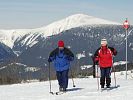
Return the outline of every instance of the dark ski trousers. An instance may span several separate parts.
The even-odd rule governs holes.
[[[111,67],[107,67],[109,68],[100,68],[101,72],[100,85],[103,86],[105,85],[105,78],[106,80],[106,86],[110,86],[111,82]]]
[[[68,86],[68,76],[69,68],[68,70],[60,71],[58,71],[56,72],[57,78],[60,88],[66,89]]]

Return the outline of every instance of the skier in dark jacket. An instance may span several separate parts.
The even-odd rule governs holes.
[[[64,47],[64,41],[60,40],[59,42],[58,40],[58,48],[57,48],[50,53],[49,57],[48,62],[52,62],[53,60],[56,72],[56,75],[58,80],[59,86],[59,90],[62,91],[66,91],[66,89],[68,86],[68,74],[70,65],[70,61],[73,61],[74,59],[74,55],[68,48]]]
[[[113,66],[113,56],[116,56],[117,55],[117,51],[113,48],[112,47],[108,47],[107,42],[107,40],[106,39],[102,39],[101,42],[101,47],[98,49],[96,51],[94,55],[95,59],[95,62],[98,62],[100,69],[101,73],[100,82],[101,88],[104,88],[105,82],[106,79],[106,84],[107,88],[110,88],[111,80],[111,69]]]

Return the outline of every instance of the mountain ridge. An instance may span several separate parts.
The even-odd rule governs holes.
[[[91,26],[98,25],[120,25],[120,23],[109,21],[102,19],[91,16],[90,16],[83,14],[74,14],[76,15],[72,15],[58,21],[52,23],[46,26],[38,28],[32,29],[20,29],[4,30],[0,30],[0,41],[11,48],[13,48],[14,44],[17,40],[19,40],[24,36],[28,34],[35,35],[33,34],[37,33],[43,37],[45,37],[45,38],[49,36],[55,35],[72,28],[78,27],[86,25],[93,25]],[[34,41],[31,41],[27,42],[30,44],[32,43],[29,43]],[[25,40],[22,42],[26,41],[28,40]],[[32,38],[31,37],[29,38],[28,39]],[[33,37],[35,36],[31,36]],[[28,45],[27,43],[26,45]]]

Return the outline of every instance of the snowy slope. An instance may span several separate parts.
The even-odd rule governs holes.
[[[97,18],[90,16],[82,14],[76,14],[74,15],[73,15],[59,21],[57,21],[51,24],[40,28],[32,29],[21,29],[5,30],[0,30],[0,42],[2,42],[11,48],[13,48],[15,40],[16,41],[17,39],[17,41],[21,39],[23,36],[27,35],[27,39],[26,37],[22,42],[21,40],[22,44],[22,45],[26,45],[30,47],[37,43],[38,42],[34,40],[40,35],[43,35],[41,36],[45,37],[61,33],[63,31],[73,28],[86,25],[106,25],[104,24],[111,25],[120,25],[120,24],[115,22],[109,21],[103,19]],[[37,32],[39,35],[36,36]]]
[[[125,75],[122,75],[126,72],[120,72],[116,74],[118,88],[115,88],[109,91],[102,91],[102,92],[97,90],[97,79],[95,79],[91,77],[88,78],[74,79],[76,86],[74,89],[72,86],[72,82],[73,81],[69,80],[69,86],[68,90],[70,90],[66,93],[61,95],[53,95],[49,94],[49,82],[40,82],[20,84],[10,85],[4,85],[0,86],[0,100],[132,100],[133,98],[132,92],[133,90],[133,80],[130,75],[131,74],[129,71],[128,80],[125,80]],[[57,81],[52,81],[52,90],[53,92],[58,91]],[[114,80],[112,77],[112,86],[114,86]],[[112,76],[113,78],[113,75]]]
[[[19,39],[25,35],[32,31],[33,30],[27,29],[19,29],[15,30],[16,29],[12,30],[0,30],[0,42],[4,42],[3,43],[11,48],[13,47],[14,43],[17,39]]]
[[[45,27],[44,28],[40,28],[40,30],[42,29],[42,32],[45,33],[46,36],[57,34],[65,30],[66,30],[76,27],[87,25],[106,25],[104,24],[111,25],[120,25],[120,23],[118,23],[102,19],[93,17],[94,16],[90,16],[82,14],[77,14],[73,15],[59,21],[57,21]]]

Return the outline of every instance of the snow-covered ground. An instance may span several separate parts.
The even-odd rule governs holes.
[[[74,89],[72,86],[72,81],[70,78],[69,82],[69,86],[68,90],[70,90],[66,93],[61,95],[51,95],[49,92],[49,82],[40,82],[28,83],[9,85],[1,85],[0,88],[0,100],[133,100],[133,80],[131,76],[131,72],[128,72],[128,78],[126,81],[125,76],[125,72],[120,72],[116,74],[118,88],[115,88],[111,90],[107,91],[106,90],[101,92],[97,90],[97,79],[92,78],[91,76],[88,78],[82,78],[74,79],[76,86]],[[57,81],[52,81],[52,90],[53,92],[58,91],[58,86]],[[114,80],[113,75],[115,74],[112,74],[112,86],[114,86]]]
[[[114,62],[114,66],[121,65],[127,64],[126,63],[126,61],[120,61],[118,62]]]

